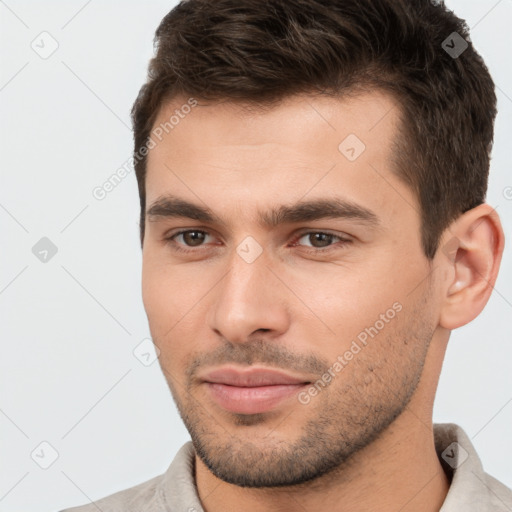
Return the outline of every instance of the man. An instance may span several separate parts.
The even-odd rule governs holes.
[[[143,299],[161,368],[192,440],[182,448],[165,474],[73,511],[284,511],[405,512],[512,511],[512,491],[485,473],[466,433],[455,424],[432,424],[433,402],[450,331],[473,320],[484,309],[497,277],[504,243],[500,219],[485,200],[496,103],[494,86],[485,65],[470,43],[466,25],[441,3],[418,0],[191,0],[181,3],[166,16],[156,32],[157,52],[132,112],[135,140],[135,163],[141,202],[141,239],[143,250]]]

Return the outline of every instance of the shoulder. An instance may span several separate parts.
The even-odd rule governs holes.
[[[196,490],[194,478],[194,461],[195,453],[192,443],[189,441],[182,446],[176,455],[165,473],[132,487],[118,492],[88,504],[63,510],[59,512],[161,512],[169,509],[171,502],[173,509],[181,510],[201,510],[199,498]]]
[[[489,505],[493,508],[488,508],[494,512],[508,512],[512,511],[512,490],[494,477],[484,472],[483,485],[488,491],[488,495]]]
[[[143,510],[165,510],[165,507],[160,490],[160,484],[164,475],[160,475],[147,481],[127,489],[120,491],[91,503],[63,510],[59,512],[98,512],[99,509],[103,512],[139,512]]]
[[[471,440],[466,433],[460,426],[450,423],[434,424],[434,433],[436,449],[441,465],[451,480],[450,488],[440,512],[453,512],[460,510],[464,510],[468,512],[512,512],[512,490],[492,476],[485,472],[481,461]]]

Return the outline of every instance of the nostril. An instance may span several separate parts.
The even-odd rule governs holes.
[[[268,332],[272,332],[272,329],[268,328],[261,328],[254,331],[253,332],[251,336],[257,336]]]

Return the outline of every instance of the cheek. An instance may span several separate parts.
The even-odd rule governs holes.
[[[392,277],[389,283],[378,282],[373,276],[379,276],[383,272],[366,267],[363,272],[352,267],[344,269],[326,265],[325,270],[318,272],[292,276],[287,281],[306,306],[311,310],[331,329],[339,335],[353,335],[357,329],[366,327],[369,323],[373,324],[378,318],[380,314],[384,314],[403,295],[400,291],[400,285]]]
[[[424,276],[419,268],[403,268],[393,263],[392,257],[372,265],[365,265],[364,272],[356,271],[354,267],[349,268],[326,266],[324,271],[295,279],[293,288],[319,320],[299,322],[307,332],[306,337],[316,345],[316,350],[322,351],[327,358],[334,360],[348,350],[357,351],[357,344],[362,347],[367,343],[382,345],[379,341],[402,330],[405,317],[410,311],[417,299],[416,293],[411,293]]]
[[[142,279],[142,296],[145,309],[150,321],[171,323],[184,314],[187,306],[194,294],[200,280],[191,276],[189,271],[183,266],[170,264],[161,250],[156,250],[146,247],[143,256]]]
[[[207,290],[205,277],[201,274],[186,272],[184,267],[163,264],[151,258],[144,259],[142,274],[142,297],[153,341],[160,351],[160,361],[166,368],[177,367],[190,350],[194,350],[201,339],[201,327],[200,322],[205,318],[204,309],[204,297]]]
[[[160,273],[158,267],[152,263],[150,259],[145,257],[143,261],[142,278],[142,298],[144,306],[150,325],[153,326],[162,316],[162,308],[166,301],[169,294],[167,288],[159,278]]]
[[[180,282],[179,275],[175,268],[172,272],[170,267],[160,264],[149,257],[144,259],[142,273],[142,297],[144,306],[153,338],[157,345],[163,345],[163,341],[174,334],[180,319],[186,312],[187,297],[190,293],[190,288],[185,286]]]
[[[183,356],[179,349],[185,345],[179,342],[181,326],[179,322],[180,314],[176,294],[171,292],[174,288],[170,282],[161,278],[161,273],[145,263],[142,274],[142,296],[145,309],[153,342],[159,353],[158,360],[163,373],[171,388],[175,386],[175,379],[180,374],[178,367]]]

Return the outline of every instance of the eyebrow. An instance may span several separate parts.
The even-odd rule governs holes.
[[[282,205],[267,212],[259,212],[258,221],[261,226],[268,228],[273,228],[281,224],[296,223],[319,220],[341,218],[355,220],[375,227],[380,224],[378,216],[367,208],[341,198],[328,198],[300,202],[290,205]],[[225,222],[208,208],[171,195],[167,195],[159,198],[153,202],[146,212],[147,219],[152,222],[165,218],[188,218],[200,222],[216,224],[226,226]]]

